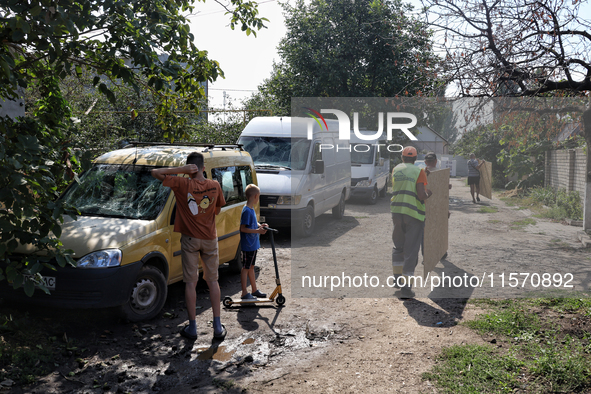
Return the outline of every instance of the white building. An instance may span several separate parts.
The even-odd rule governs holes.
[[[448,148],[449,144],[447,140],[434,130],[428,126],[423,126],[419,127],[416,127],[411,130],[418,140],[416,141],[409,141],[408,144],[414,146],[419,154],[423,153],[433,152],[438,155],[448,154]],[[416,130],[419,133],[415,134]]]

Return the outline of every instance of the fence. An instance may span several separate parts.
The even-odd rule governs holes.
[[[584,198],[586,185],[586,154],[581,147],[576,149],[546,151],[545,158],[545,179],[544,186],[556,189],[561,188],[570,191],[577,190],[582,198]]]

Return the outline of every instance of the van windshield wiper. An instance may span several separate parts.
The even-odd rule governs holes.
[[[255,168],[283,168],[281,169],[291,170],[291,167],[283,166],[284,165],[266,164],[255,164]]]

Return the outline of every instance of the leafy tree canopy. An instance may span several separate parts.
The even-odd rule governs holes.
[[[36,283],[42,285],[39,273],[43,266],[50,268],[56,263],[62,266],[73,261],[69,252],[64,251],[60,242],[62,215],[67,214],[75,217],[77,210],[56,198],[65,185],[75,176],[71,169],[81,164],[82,153],[74,150],[72,115],[71,109],[62,94],[60,81],[70,76],[82,77],[87,72],[93,79],[88,89],[95,87],[114,104],[118,85],[128,85],[139,96],[141,91],[149,91],[158,97],[154,108],[160,129],[169,131],[169,139],[184,135],[183,118],[176,110],[199,110],[204,92],[201,82],[212,81],[222,74],[219,64],[196,46],[186,16],[194,10],[193,2],[188,0],[36,0],[28,1],[4,0],[0,8],[0,99],[6,101],[20,96],[25,89],[36,89],[39,97],[27,116],[14,119],[8,117],[0,118],[0,241],[0,260],[6,263],[4,272],[0,271],[0,280],[5,275],[15,288],[23,286],[27,294],[32,294]],[[227,10],[231,29],[238,27],[248,35],[264,27],[265,18],[259,17],[255,1],[230,0]],[[40,252],[15,259],[15,251],[26,247]]]
[[[425,25],[410,15],[412,7],[397,0],[331,0],[313,0],[308,4],[300,0],[293,6],[285,5],[287,33],[278,46],[280,60],[274,67],[272,74],[263,84],[251,102],[258,104],[265,104],[272,108],[277,106],[283,114],[289,114],[291,97],[393,97],[399,95],[419,95],[431,92],[437,85],[438,58],[433,52],[430,32]]]

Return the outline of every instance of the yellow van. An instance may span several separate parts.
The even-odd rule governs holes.
[[[161,144],[138,143],[103,155],[95,160],[92,167],[80,177],[80,183],[73,182],[60,198],[77,207],[80,212],[77,221],[65,216],[61,237],[64,247],[75,252],[76,267],[57,268],[57,272],[46,269],[42,272],[51,296],[37,290],[30,301],[42,304],[74,308],[98,308],[119,306],[125,317],[132,321],[150,319],[157,315],[164,305],[167,295],[167,286],[182,279],[180,233],[174,232],[175,206],[174,193],[149,174],[152,168],[182,166],[191,152],[201,152],[205,159],[205,178],[218,180],[227,202],[216,219],[220,264],[228,263],[236,271],[241,270],[239,232],[241,212],[246,202],[245,189],[248,184],[257,182],[254,166],[250,155],[238,145],[202,145],[180,146]],[[28,299],[22,291],[3,292],[13,298]],[[31,253],[34,251],[20,249],[19,253]]]

